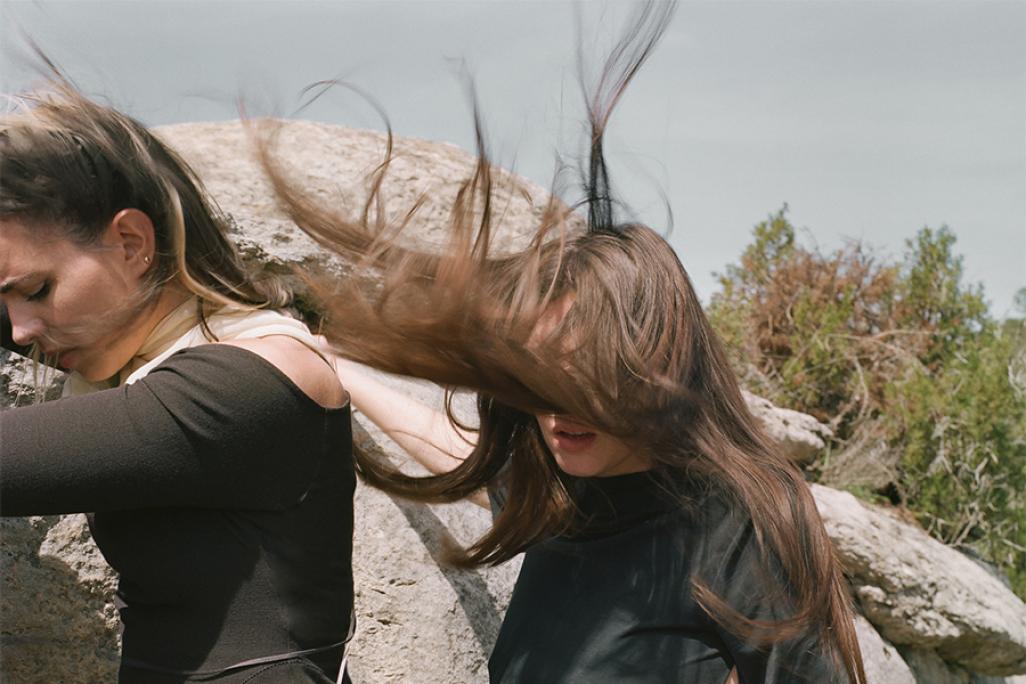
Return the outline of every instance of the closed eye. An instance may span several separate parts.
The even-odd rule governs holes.
[[[49,281],[44,281],[36,291],[26,296],[27,301],[39,301],[45,298],[51,292],[51,285]]]

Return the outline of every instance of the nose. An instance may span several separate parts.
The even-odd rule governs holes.
[[[11,339],[16,345],[26,346],[38,340],[43,334],[45,327],[43,320],[39,317],[20,311],[20,307],[15,306],[7,308],[11,326]]]

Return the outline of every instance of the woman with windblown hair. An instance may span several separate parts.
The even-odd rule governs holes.
[[[123,642],[119,681],[126,684],[302,682],[326,684],[345,680],[343,653],[352,624],[352,496],[355,488],[348,403],[334,371],[317,350],[317,341],[301,322],[281,312],[291,298],[281,282],[248,274],[225,231],[226,224],[187,165],[145,127],[121,113],[88,100],[55,72],[47,90],[25,98],[24,108],[0,118],[0,328],[3,344],[68,370],[63,399],[0,412],[0,512],[4,517],[86,512],[95,542],[119,577]]]
[[[666,241],[648,226],[615,221],[601,139],[614,105],[661,35],[673,7],[648,3],[610,57],[588,106],[592,132],[587,189],[588,229],[575,232],[570,210],[552,201],[529,248],[511,255],[494,254],[490,171],[478,128],[479,163],[455,201],[449,245],[436,255],[406,249],[380,220],[349,221],[303,196],[278,167],[269,138],[260,147],[263,161],[280,199],[298,225],[327,248],[360,262],[368,275],[384,272],[384,283],[323,282],[319,292],[328,313],[326,334],[342,357],[379,369],[478,392],[479,426],[472,431],[380,385],[349,364],[341,372],[357,406],[435,474],[413,477],[365,457],[357,461],[363,478],[387,491],[431,503],[487,496],[495,514],[492,529],[455,559],[465,565],[498,564],[524,552],[523,566],[489,664],[492,682],[677,682],[721,684],[732,676],[743,682],[865,683],[846,585],[802,474],[767,439],[745,406],[738,384],[681,264]]]

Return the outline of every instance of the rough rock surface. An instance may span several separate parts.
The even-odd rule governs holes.
[[[827,440],[833,435],[829,427],[810,415],[789,409],[778,407],[766,399],[743,390],[744,397],[750,411],[760,420],[765,431],[781,448],[787,456],[796,462],[803,463],[811,460],[816,453],[824,448]]]
[[[1026,673],[1026,605],[996,578],[961,553],[930,538],[925,532],[882,511],[861,503],[850,494],[814,485],[813,489],[823,520],[849,574],[864,614],[887,640],[897,645],[909,645],[935,651],[942,659],[983,675],[1000,676]]]
[[[360,486],[357,493],[354,573],[357,590],[358,634],[351,658],[354,681],[380,682],[482,682],[487,681],[487,657],[493,645],[521,563],[519,557],[499,567],[482,570],[457,570],[445,565],[443,555],[452,544],[466,544],[478,538],[488,527],[491,513],[469,502],[430,506],[394,499],[372,488]],[[359,413],[355,413],[354,441],[412,473],[423,472],[389,439]],[[443,396],[436,386],[378,373],[380,380],[427,404],[442,409]],[[466,417],[471,404],[465,400],[457,404],[457,412]]]
[[[237,230],[234,236],[247,258],[282,272],[297,267],[315,273],[324,268],[331,274],[346,270],[346,266],[328,258],[311,239],[296,228],[276,203],[269,186],[257,164],[244,127],[237,121],[180,124],[156,128],[160,137],[169,143],[193,166],[222,209],[234,219]],[[368,193],[366,178],[384,159],[386,137],[382,133],[296,120],[279,129],[274,150],[287,174],[306,195],[348,217],[360,216]],[[454,145],[396,137],[393,158],[381,189],[392,221],[402,219],[410,208],[421,203],[402,235],[410,244],[439,245],[446,241],[449,210],[461,184],[473,171],[474,157]],[[520,177],[500,171],[495,178],[497,248],[521,244],[545,208],[549,195],[544,189]]]
[[[119,642],[119,627],[115,609],[110,600],[115,580],[88,535],[83,516],[0,519],[0,570],[3,580],[0,595],[0,670],[3,681],[12,683],[63,682],[110,682],[116,679]]]
[[[44,682],[115,682],[119,656],[120,626],[112,598],[116,580],[92,541],[83,515],[0,519],[0,672],[2,681],[14,684]],[[21,357],[0,349],[0,408],[33,403],[38,388],[48,399],[58,397],[63,378],[61,373],[49,372],[45,376],[33,371],[31,362]]]
[[[30,404],[35,400],[37,389],[41,389],[46,400],[57,398],[60,394],[60,389],[63,383],[63,373],[45,368],[34,368],[31,360],[4,349],[0,349],[0,408]]]
[[[993,677],[969,672],[962,668],[945,662],[935,652],[912,648],[905,648],[900,651],[907,664],[915,674],[917,682],[933,684],[1026,684],[1026,675],[1007,677]]]
[[[935,684],[970,684],[970,675],[960,668],[948,666],[934,651],[912,648],[908,648],[901,651],[904,659],[919,681],[928,682]]]
[[[863,616],[856,616],[855,626],[863,659],[868,684],[916,684],[916,678],[895,647],[883,640],[870,623]]]

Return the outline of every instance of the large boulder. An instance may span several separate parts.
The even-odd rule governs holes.
[[[843,492],[813,484],[813,492],[826,527],[845,566],[864,614],[890,643],[933,651],[944,660],[981,675],[1004,676],[1026,673],[1026,605],[997,578],[963,554],[929,537],[925,532],[880,509],[874,508]]]
[[[488,527],[488,512],[468,503],[429,507],[397,500],[361,485],[356,496],[355,563],[357,631],[350,662],[355,681],[412,681],[425,684],[486,681],[486,661],[518,570],[518,561],[480,572],[455,570],[442,561],[450,544],[471,542]],[[873,627],[863,621],[858,627],[873,684],[907,684],[910,670],[888,642],[920,648],[951,671],[998,674],[1022,671],[1022,602],[976,577],[948,556],[963,557],[842,493],[816,487],[816,495],[833,538],[853,575],[856,591]],[[117,659],[118,632],[112,594],[115,579],[90,540],[82,516],[10,519],[0,523],[0,567],[4,580],[0,596],[0,669],[3,681],[14,684],[50,681],[72,684],[112,681]],[[275,203],[251,156],[242,126],[236,122],[170,126],[158,130],[192,164],[233,222],[233,236],[253,265],[276,273],[345,276],[349,265],[329,257],[289,222]],[[385,142],[381,134],[297,121],[283,128],[276,150],[304,190],[354,216],[361,210],[367,188],[363,178],[381,161]],[[383,186],[390,207],[400,212],[425,198],[405,238],[432,245],[444,241],[444,223],[455,192],[474,164],[472,157],[450,145],[399,138],[391,174]],[[543,210],[548,197],[541,188],[506,174],[499,174],[501,218],[499,241],[504,248],[520,245]],[[796,460],[808,459],[830,434],[809,416],[777,408],[749,394],[746,399],[769,433]],[[31,402],[38,384],[52,397],[60,384],[34,378],[29,363],[0,351],[0,406]],[[357,413],[355,435],[364,448],[397,462],[405,460],[394,445]],[[439,389],[408,380],[382,378],[424,401],[439,404]]]
[[[199,174],[211,194],[234,222],[234,237],[246,257],[263,268],[288,273],[298,269],[308,274],[344,274],[349,266],[331,258],[289,220],[277,202],[257,162],[246,127],[236,121],[227,122],[176,124],[155,129],[159,136],[175,148]],[[387,138],[382,133],[304,121],[292,121],[278,129],[272,148],[287,175],[303,193],[344,216],[358,217],[363,210],[369,190],[368,176],[383,162]],[[380,189],[391,221],[400,222],[411,208],[418,206],[401,235],[403,241],[422,246],[436,246],[446,243],[450,210],[461,185],[472,172],[476,159],[455,145],[407,138],[395,138],[392,161]],[[501,250],[523,244],[547,206],[549,194],[542,188],[524,178],[500,170],[493,175],[497,246]]]

